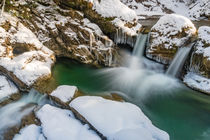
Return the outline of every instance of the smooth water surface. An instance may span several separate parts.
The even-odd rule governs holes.
[[[82,91],[88,95],[103,95],[109,92],[116,92],[123,93],[125,99],[139,106],[143,111],[151,120],[153,124],[160,128],[169,133],[171,140],[210,140],[210,97],[201,93],[192,90],[186,87],[177,80],[166,76],[166,75],[145,69],[129,69],[124,67],[104,69],[101,70],[73,62],[67,59],[59,59],[53,70],[53,75],[59,85],[76,85]]]

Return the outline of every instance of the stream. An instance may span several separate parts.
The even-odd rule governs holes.
[[[123,96],[125,100],[133,103],[140,107],[145,114],[149,117],[153,124],[160,128],[169,133],[171,140],[209,140],[210,134],[210,97],[202,93],[197,92],[192,90],[188,88],[184,85],[178,80],[161,73],[154,72],[153,70],[148,69],[133,69],[133,72],[128,68],[123,67],[117,68],[110,68],[98,69],[77,63],[68,59],[63,58],[58,60],[53,70],[53,75],[59,85],[75,85],[83,92],[87,95],[99,95],[103,96],[109,93],[118,93]],[[146,60],[147,65],[156,65],[151,62],[148,60]]]

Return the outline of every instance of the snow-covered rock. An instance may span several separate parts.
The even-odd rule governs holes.
[[[178,48],[183,46],[185,43],[189,41],[196,36],[196,29],[194,25],[190,20],[183,16],[174,14],[169,14],[160,18],[158,22],[152,27],[150,34],[150,45],[147,49],[147,56],[158,61],[162,63],[167,64],[172,60]]]
[[[19,134],[16,134],[13,139],[14,140],[46,140],[41,131],[42,131],[40,126],[38,126],[34,124],[27,126],[20,130]]]
[[[210,79],[209,79],[197,74],[197,73],[192,72],[188,72],[185,76],[183,80],[184,82],[185,83],[190,87],[197,90],[210,94]]]
[[[210,10],[209,12],[210,6],[210,1],[208,0],[180,0],[182,1],[174,0],[130,0],[121,0],[121,1],[135,11],[138,16],[143,19],[154,16],[159,16],[173,13],[182,15],[189,18],[193,20],[208,19],[210,15]]]
[[[116,140],[122,140],[126,139],[133,140],[141,139],[148,140],[168,140],[169,138],[168,134],[154,126],[151,122],[143,113],[138,107],[132,104],[124,102],[120,102],[108,100],[101,97],[87,96],[82,96],[84,97],[79,97],[75,99],[70,103],[70,107],[75,111],[78,116],[83,116],[80,118],[83,118],[94,128],[100,133],[104,136],[111,140],[115,139]]]
[[[184,81],[187,85],[203,92],[210,93],[210,83],[209,85],[210,79],[207,78],[210,78],[210,27],[208,26],[203,26],[198,29],[198,40],[195,46],[191,56],[189,70],[190,72],[184,76]]]
[[[4,76],[0,75],[0,101],[7,97],[8,97],[16,93],[18,93],[18,91],[17,87]]]
[[[70,140],[100,140],[100,138],[94,131],[90,130],[88,125],[82,125],[80,121],[76,120],[72,112],[68,110],[60,109],[47,104],[48,105],[44,105],[36,114],[36,116],[40,119],[41,123],[41,128],[42,132],[46,138],[46,139],[53,140],[65,140],[69,139]]]
[[[1,18],[0,27],[0,66],[1,66],[8,70],[8,71],[13,73],[14,75],[28,86],[29,86],[33,85],[36,81],[43,78],[50,77],[51,73],[51,67],[54,62],[54,56],[53,52],[44,46],[32,32],[32,31],[25,27],[17,18],[13,17],[6,13],[5,13],[3,17]]]
[[[63,85],[58,87],[57,87],[50,95],[55,98],[56,101],[60,103],[61,101],[61,104],[66,104],[70,102],[73,98],[77,92],[78,90],[76,86],[73,86]]]
[[[128,21],[132,21],[137,19],[137,15],[136,15],[135,11],[134,11],[124,4],[119,0],[92,0],[93,5],[93,9],[95,10],[104,17],[115,17]]]
[[[57,5],[61,4],[68,5],[68,3],[72,3],[72,1],[60,0],[52,1],[54,0],[48,0],[48,2],[26,1],[26,4],[22,5],[22,7],[26,7],[30,10],[24,10],[24,12],[28,14],[32,20],[27,20],[23,17],[24,21],[29,28],[32,29],[40,41],[46,46],[55,52],[55,55],[59,57],[67,57],[78,61],[82,63],[96,65],[103,65],[107,66],[116,65],[113,63],[119,61],[112,57],[118,55],[116,46],[111,39],[108,38],[101,30],[98,25],[93,23],[84,15],[83,11],[78,11],[72,8],[68,9],[63,9]],[[11,12],[14,12],[15,15],[21,15],[22,11],[23,11],[20,7],[19,1],[15,1],[12,8]],[[81,1],[73,1],[76,3]],[[82,3],[80,6],[82,7]]]

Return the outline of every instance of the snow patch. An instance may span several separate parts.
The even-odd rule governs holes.
[[[70,101],[74,96],[75,94],[78,90],[76,86],[73,86],[63,85],[58,87],[56,87],[58,88],[54,90],[50,95],[55,97],[59,99],[63,102],[66,103]]]

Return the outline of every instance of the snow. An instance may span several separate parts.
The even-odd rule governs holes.
[[[196,29],[193,23],[187,18],[183,16],[174,14],[169,14],[160,18],[158,22],[153,26],[151,30],[151,34],[152,38],[156,38],[151,41],[151,49],[154,49],[152,48],[160,45],[163,44],[166,49],[170,49],[171,48],[175,45],[176,46],[180,46],[192,36],[195,34],[196,34]],[[178,35],[178,34],[183,31],[188,35],[186,36],[181,38],[175,37],[174,36]],[[186,27],[188,29],[189,27],[189,30],[185,31]]]
[[[128,6],[135,11],[139,18],[144,19],[144,16],[148,17],[149,16],[160,16],[171,13],[179,14],[186,17],[190,18],[192,20],[199,20],[205,18],[202,16],[206,15],[210,15],[210,1],[208,0],[198,0],[194,1],[186,0],[179,1],[175,0],[145,0],[138,2],[135,1],[137,0],[121,0],[121,2]]]
[[[4,98],[9,96],[18,92],[18,90],[16,86],[12,83],[4,76],[0,75],[0,100],[4,99]]]
[[[100,140],[100,138],[94,131],[90,130],[89,129],[88,125],[84,125],[82,124],[77,120],[75,118],[72,112],[68,110],[60,109],[56,107],[46,104],[36,113],[36,115],[40,120],[41,122],[42,132],[46,138],[46,139],[53,140],[64,140],[68,139],[73,140]]]
[[[54,62],[54,59],[53,52],[43,45],[38,39],[32,32],[32,31],[28,29],[14,17],[13,17],[6,13],[4,13],[4,17],[1,20],[0,25],[5,24],[6,21],[10,22],[11,26],[11,28],[7,31],[2,27],[0,27],[0,36],[2,37],[0,40],[0,65],[7,69],[8,71],[12,72],[23,82],[29,86],[31,86],[39,78],[51,75],[51,67]],[[16,56],[13,55],[13,50],[11,46],[7,44],[5,47],[5,43],[9,37],[10,44],[16,44],[16,43],[28,45],[30,50]]]
[[[137,15],[136,15],[135,11],[134,11],[128,7],[119,0],[94,0],[92,1],[93,5],[93,9],[97,11],[96,12],[100,14],[104,17],[115,17],[128,21],[132,21],[136,19],[137,19]]]
[[[185,76],[183,81],[185,81],[183,82],[187,84],[187,85],[196,89],[198,89],[202,91],[210,93],[210,79],[204,77],[193,72],[188,72]]]
[[[124,102],[119,102],[115,101],[107,100],[101,97],[89,96],[82,96],[84,97],[79,97],[75,99],[70,103],[70,107],[74,108],[77,112],[81,115],[96,129],[102,134],[106,137],[111,140],[114,139],[118,140],[125,139],[134,140],[143,138],[145,140],[168,140],[169,138],[168,134],[165,132],[155,127],[151,122],[143,113],[138,107],[132,104]]]
[[[27,126],[20,130],[19,134],[16,134],[13,139],[14,140],[46,140],[43,135],[42,133],[41,135],[41,127],[34,124],[30,124],[32,125]]]
[[[78,90],[76,86],[73,86],[63,85],[58,87],[57,87],[50,95],[55,97],[59,99],[63,102],[66,103],[70,101],[74,96],[77,91]]]

